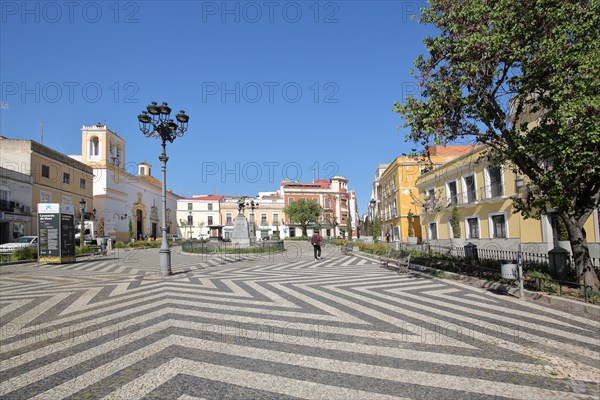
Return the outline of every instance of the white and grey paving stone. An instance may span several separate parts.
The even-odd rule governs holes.
[[[600,321],[594,317],[575,314],[491,293],[454,282],[411,273],[402,276],[358,255],[342,255],[329,246],[324,253],[325,259],[316,263],[307,244],[291,243],[286,254],[256,255],[187,255],[173,249],[173,276],[160,277],[157,250],[122,251],[110,257],[91,259],[69,265],[24,264],[0,267],[0,399],[361,399],[600,399]]]

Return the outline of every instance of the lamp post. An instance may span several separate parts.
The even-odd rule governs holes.
[[[176,138],[182,136],[187,130],[189,116],[182,110],[176,116],[177,124],[170,118],[171,110],[167,103],[163,102],[159,107],[156,102],[152,102],[147,106],[147,110],[138,115],[139,126],[141,131],[145,137],[159,138],[162,142],[162,152],[158,159],[161,161],[162,181],[162,224],[161,228],[162,234],[162,240],[159,252],[161,275],[166,276],[171,275],[171,252],[167,241],[166,204],[166,164],[168,160],[166,153],[166,142],[168,141],[172,143]]]
[[[252,200],[248,203],[245,204],[248,206],[250,206],[251,210],[251,214],[252,233],[252,237],[254,241],[256,239],[255,222],[255,217],[254,212],[255,208],[258,208],[259,204],[254,202],[254,200]]]
[[[371,224],[373,224],[375,220],[376,216],[375,213],[376,201],[377,200],[373,199],[370,201],[371,219]],[[372,234],[373,236],[373,233]]]
[[[84,218],[84,214],[86,203],[86,202],[83,198],[79,200],[80,212],[80,233],[79,237],[80,243],[80,248],[82,248],[84,244],[84,240],[85,236],[84,237],[85,227]]]
[[[193,218],[193,216],[192,211],[189,211],[188,218],[188,224],[187,224],[189,228],[189,239],[192,240]]]

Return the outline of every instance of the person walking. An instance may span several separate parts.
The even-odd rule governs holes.
[[[322,238],[318,230],[315,230],[310,240],[310,242],[313,247],[314,253],[314,257],[315,261],[320,260],[321,258],[321,246]]]

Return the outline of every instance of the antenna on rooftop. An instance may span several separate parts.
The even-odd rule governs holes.
[[[44,121],[40,122],[40,136],[41,144],[45,143],[44,142]]]

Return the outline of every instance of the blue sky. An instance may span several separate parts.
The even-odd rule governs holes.
[[[135,171],[134,163],[146,160],[153,165],[153,175],[159,178],[160,141],[143,137],[139,130],[136,116],[151,101],[167,101],[175,112],[183,108],[190,115],[189,132],[168,146],[168,187],[184,197],[195,194],[254,195],[260,191],[276,190],[282,178],[305,181],[329,178],[334,174],[347,176],[350,188],[357,192],[360,213],[365,213],[376,164],[390,162],[397,156],[415,146],[405,142],[401,119],[392,110],[393,102],[414,91],[415,82],[409,71],[415,58],[424,51],[423,38],[435,32],[408,17],[425,3],[408,1],[227,1],[162,1],[86,2],[1,2],[0,61],[1,100],[9,104],[2,112],[2,136],[40,140],[40,122],[44,122],[44,144],[66,154],[81,154],[80,126],[103,122],[126,139],[128,170]]]

